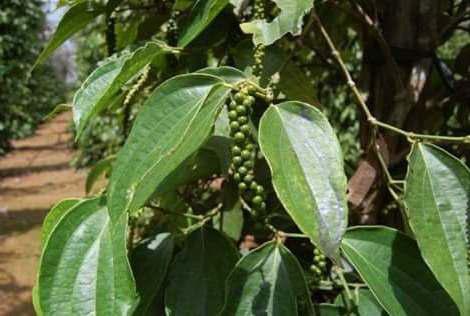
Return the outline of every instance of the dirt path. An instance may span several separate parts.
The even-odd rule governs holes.
[[[69,147],[71,134],[67,131],[71,117],[70,113],[65,113],[41,126],[34,136],[26,139],[14,142],[14,150],[4,157],[0,157],[0,316],[7,316],[35,315],[31,303],[31,289],[35,280],[37,263],[40,253],[40,227],[43,219],[48,210],[56,201],[68,197],[80,197],[84,195],[84,180],[86,175],[84,171],[76,172],[69,164],[73,154]]]

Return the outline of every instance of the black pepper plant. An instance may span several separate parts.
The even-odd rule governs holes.
[[[40,64],[63,42],[85,27],[105,33],[110,56],[94,70],[73,97],[72,107],[77,142],[83,141],[91,122],[104,114],[117,116],[125,140],[116,155],[105,157],[91,169],[86,190],[96,194],[83,199],[67,199],[55,205],[45,219],[42,236],[42,253],[33,298],[38,315],[169,315],[173,316],[288,315],[470,315],[470,280],[468,262],[468,216],[470,201],[470,171],[465,164],[470,137],[460,116],[460,104],[455,107],[452,126],[461,126],[460,133],[442,120],[440,127],[408,130],[400,119],[405,105],[417,101],[404,92],[416,81],[404,81],[405,71],[393,72],[396,67],[407,67],[415,62],[409,55],[430,59],[419,51],[408,51],[406,64],[400,51],[377,25],[391,17],[380,3],[366,4],[361,1],[314,1],[301,0],[245,1],[210,0],[186,1],[83,0],[62,2],[69,7],[47,47],[37,59]],[[338,108],[326,109],[315,96],[314,86],[321,96],[349,89],[345,102],[356,103],[359,115],[351,117],[360,123],[363,160],[347,159],[358,166],[356,173],[346,175],[341,136],[344,128],[328,121]],[[381,90],[386,99],[380,101],[381,94],[366,95],[355,82],[357,65],[347,60],[343,53],[365,50],[364,73],[385,59],[382,71],[391,72],[397,84]],[[373,36],[374,41],[350,46],[359,38],[349,34],[350,16],[361,20],[369,29],[362,38]],[[444,11],[456,19],[448,31],[465,21],[469,7],[456,0],[459,9]],[[397,102],[393,118],[384,120],[375,106],[381,102]],[[107,185],[100,190],[92,190],[101,174],[106,175]],[[325,90],[335,79],[344,90]],[[370,56],[369,45],[382,52],[382,56]],[[435,52],[433,58],[442,71],[444,63]],[[386,94],[401,87],[400,98]],[[435,5],[422,0],[423,8]],[[433,132],[447,131],[446,137]],[[347,103],[343,113],[350,113]]]

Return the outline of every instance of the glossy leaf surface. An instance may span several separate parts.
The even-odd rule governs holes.
[[[131,258],[132,268],[136,281],[137,289],[140,295],[139,305],[135,313],[137,315],[149,315],[149,311],[152,303],[162,286],[167,274],[168,267],[172,258],[174,249],[174,241],[172,236],[168,233],[161,233],[143,241],[133,250]]]
[[[281,11],[275,19],[270,22],[263,20],[257,20],[250,22],[241,24],[242,30],[246,33],[253,34],[253,40],[256,45],[261,44],[270,45],[283,36],[288,33],[295,35],[299,35],[302,29],[303,17],[307,13],[313,8],[313,1],[309,0],[273,0]]]
[[[175,262],[171,265],[169,279],[169,284],[166,290],[165,296],[165,300],[167,315],[172,316],[185,316],[189,314],[193,316],[216,316],[224,304],[225,282],[230,272],[235,265],[238,259],[238,252],[230,240],[218,231],[208,227],[204,227],[198,229],[190,234],[187,239],[183,249],[176,257]]]
[[[61,201],[54,205],[48,213],[46,217],[43,222],[41,233],[41,243],[43,246],[52,232],[56,224],[59,222],[63,215],[65,215],[67,211],[81,201],[78,199],[66,199]]]
[[[196,38],[213,20],[229,2],[228,0],[199,0],[195,2],[194,6],[191,10],[191,14],[188,22],[185,28],[183,29],[178,42],[178,46],[183,47],[187,46],[190,42]]]
[[[395,316],[408,315],[428,315],[458,315],[457,307],[427,267],[420,255],[416,242],[412,239],[396,230],[385,227],[364,227],[349,230],[346,234],[341,247],[346,257],[359,273],[377,299],[388,313]]]
[[[192,74],[174,77],[157,88],[147,100],[137,118],[130,135],[118,155],[110,182],[108,204],[112,218],[117,218],[122,212],[133,211],[141,207],[167,176],[189,157],[199,149],[209,136],[213,128],[214,122],[230,91],[217,77],[201,74]]]
[[[73,35],[84,28],[97,17],[105,12],[105,8],[101,6],[91,5],[87,2],[79,2],[81,3],[74,4],[64,15],[59,23],[55,32],[50,40],[37,59],[33,67],[33,68],[39,64],[43,63],[57,48]]]
[[[296,315],[312,315],[313,311],[307,286],[302,269],[297,260],[286,247],[276,241],[272,241],[249,253],[240,260],[231,274],[227,283],[227,294],[224,309],[221,315],[227,316],[262,315],[273,316]]]
[[[259,138],[261,150],[266,158],[271,170],[274,187],[279,198],[290,215],[301,230],[311,238],[314,243],[322,249],[324,253],[330,257],[336,257],[342,237],[346,229],[347,224],[346,179],[344,172],[341,149],[332,128],[322,113],[315,108],[307,104],[298,102],[286,102],[269,108],[263,116],[260,123]]]
[[[467,263],[467,216],[470,211],[470,170],[456,158],[436,146],[423,144],[415,144],[409,158],[409,169],[406,179],[405,202],[411,228],[414,232],[424,259],[438,280],[458,304],[462,315],[470,314],[470,281]]]
[[[133,54],[126,54],[99,67],[90,75],[74,96],[73,105],[74,122],[77,130],[77,138],[79,138],[90,119],[112,103],[113,97],[119,92],[123,85],[129,81],[154,59],[157,55],[167,53],[169,50],[160,43],[154,42],[148,42],[145,46],[138,49]]]
[[[112,226],[104,200],[97,198],[81,202],[67,211],[54,228],[44,247],[39,268],[37,296],[40,309],[46,315],[107,315],[112,316],[131,315],[137,301],[134,282],[127,258],[126,241],[126,235],[127,217],[122,216],[116,224]]]

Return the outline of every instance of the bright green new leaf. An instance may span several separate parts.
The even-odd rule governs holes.
[[[64,15],[59,23],[55,32],[50,40],[37,59],[33,67],[33,69],[39,64],[43,63],[57,48],[73,35],[84,28],[97,17],[105,12],[105,7],[101,6],[97,6],[94,2],[90,5],[89,1],[84,2],[80,2],[73,5]]]
[[[422,259],[415,241],[407,236],[394,229],[386,227],[361,227],[348,230],[343,240],[341,247],[346,257],[356,269],[380,303],[389,314],[395,316],[421,316],[444,315],[448,316],[459,315],[456,305],[435,278]]]
[[[238,259],[238,253],[232,242],[218,231],[208,227],[201,227],[190,234],[186,240],[184,248],[176,257],[175,262],[170,266],[169,283],[165,295],[165,306],[167,316],[216,316],[223,306],[226,280],[230,272],[235,265]]]
[[[57,223],[61,220],[62,216],[66,214],[67,211],[81,201],[78,199],[66,199],[61,201],[54,205],[48,213],[44,220],[42,225],[41,236],[41,244],[44,245]]]
[[[115,157],[116,156],[112,155],[103,159],[95,164],[88,173],[86,180],[85,187],[85,191],[88,195],[90,193],[97,180],[103,175],[107,173],[111,170]]]
[[[66,212],[55,226],[44,246],[39,268],[37,294],[39,307],[44,315],[68,315],[75,316],[79,315],[116,316],[131,315],[137,301],[137,297],[134,282],[127,258],[126,242],[127,216],[122,217],[112,226],[104,199],[96,198],[89,200],[85,200],[77,204]]]
[[[424,259],[436,277],[458,305],[462,315],[470,315],[470,281],[467,263],[467,215],[470,211],[470,170],[456,158],[436,146],[423,144],[415,144],[409,158],[409,167],[406,179],[405,194],[405,202],[410,226],[414,232]]]
[[[216,118],[231,90],[222,80],[212,76],[203,74],[190,74],[175,77],[167,81],[157,88],[148,99],[139,114],[128,139],[118,155],[110,181],[108,205],[112,219],[118,218],[123,212],[136,210],[141,207],[164,180],[169,175],[183,162],[198,150],[210,135]]]
[[[271,241],[249,253],[240,260],[230,275],[227,284],[227,293],[224,308],[220,315],[227,316],[264,315],[268,316],[303,315],[314,315],[309,292],[300,264],[292,253],[283,245],[276,241]]]
[[[96,69],[87,79],[74,96],[73,105],[74,122],[77,130],[77,138],[79,138],[90,119],[112,103],[113,97],[119,92],[122,87],[154,59],[157,55],[168,53],[171,49],[158,42],[148,42],[145,46],[138,49],[133,54],[125,54],[119,58],[109,62]]]
[[[178,43],[178,47],[185,47],[199,35],[213,20],[222,10],[229,2],[228,0],[197,0],[191,10],[191,14],[188,22],[183,29],[180,36]]]
[[[279,198],[290,215],[298,226],[330,258],[337,258],[340,243],[347,226],[346,177],[344,173],[342,155],[340,146],[332,128],[322,113],[317,109],[307,104],[299,102],[286,102],[271,107],[264,113],[260,123],[259,137],[260,147],[271,169],[273,185]]]
[[[286,34],[290,33],[294,35],[298,35],[301,33],[304,15],[308,13],[313,7],[313,0],[273,0],[281,11],[279,15],[275,19],[270,22],[263,20],[257,20],[250,22],[241,24],[242,31],[249,34],[253,34],[254,45],[263,44],[267,46],[272,44]]]
[[[149,311],[154,300],[161,288],[166,277],[168,268],[173,255],[174,247],[174,241],[172,237],[169,233],[160,233],[141,242],[132,252],[131,260],[132,268],[136,281],[137,289],[141,297],[138,308],[136,310],[135,314],[140,316],[149,315]]]

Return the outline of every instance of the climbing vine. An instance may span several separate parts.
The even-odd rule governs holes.
[[[401,39],[410,33],[388,29],[394,6],[386,7],[354,1],[211,1],[72,1],[53,38],[38,58],[37,68],[60,43],[87,26],[105,33],[109,55],[86,79],[71,101],[77,142],[87,142],[96,122],[115,114],[118,136],[102,140],[103,145],[115,144],[114,152],[93,165],[87,183],[88,198],[58,203],[45,218],[43,245],[34,297],[36,312],[45,315],[400,315],[470,315],[470,276],[468,264],[468,207],[470,199],[470,172],[467,165],[470,136],[460,118],[465,98],[455,81],[468,88],[468,74],[454,74],[435,48],[453,36],[451,30],[467,26],[470,8],[458,0],[447,9],[425,1],[434,10],[418,10],[402,0],[397,7],[408,7],[402,18],[411,26],[416,20],[429,22],[429,29],[420,24],[414,31],[421,32],[415,48],[397,47],[399,39],[408,44],[414,39]],[[441,21],[438,12],[452,17],[443,35],[432,31]],[[428,73],[416,77],[416,72],[426,66]],[[467,66],[466,57],[461,55],[459,63]],[[100,188],[99,177],[107,179]]]

